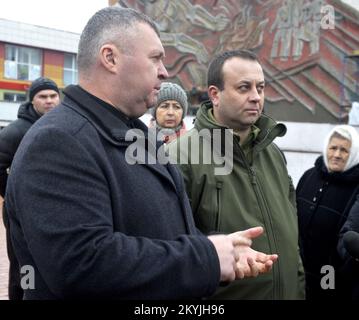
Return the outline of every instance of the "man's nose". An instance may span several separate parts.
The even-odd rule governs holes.
[[[256,87],[255,87],[251,90],[250,95],[250,100],[254,102],[258,102],[262,99],[261,98]]]
[[[161,62],[159,69],[159,79],[163,80],[168,78],[169,76],[167,71],[162,61]]]

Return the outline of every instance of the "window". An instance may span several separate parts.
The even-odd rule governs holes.
[[[5,45],[5,59],[4,74],[5,78],[21,80],[26,80],[31,81],[41,76],[41,69],[42,61],[41,50],[39,49],[30,48],[11,45]]]
[[[4,93],[4,101],[13,102],[21,102],[26,101],[26,94],[12,93]]]
[[[63,81],[65,86],[72,84],[77,84],[78,82],[78,75],[77,66],[76,55],[74,54],[65,54],[64,57],[64,77]]]

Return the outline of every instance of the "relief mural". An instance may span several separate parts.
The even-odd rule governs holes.
[[[265,9],[260,16],[256,15],[253,4],[258,3],[266,3],[267,11],[272,1],[248,1],[244,0],[236,1],[221,0],[217,1],[161,0],[145,0],[141,1],[119,0],[118,5],[134,8],[147,14],[157,22],[161,33],[161,39],[166,49],[166,66],[172,78],[176,78],[188,91],[194,87],[205,88],[207,66],[214,55],[225,50],[231,50],[235,48],[247,48],[254,49],[259,47],[263,40],[263,32],[268,22],[265,16]]]
[[[115,5],[134,8],[147,14],[157,22],[161,33],[161,39],[166,49],[165,63],[170,75],[170,80],[179,83],[189,92],[203,92],[206,87],[206,70],[213,56],[223,51],[244,48],[256,51],[262,63],[267,82],[266,97],[269,107],[279,102],[289,107],[296,105],[314,116],[320,108],[331,117],[339,121],[347,116],[347,110],[343,109],[344,101],[350,100],[355,90],[358,79],[351,73],[343,74],[343,64],[346,56],[359,48],[359,13],[342,4],[340,0],[174,0],[118,0]]]

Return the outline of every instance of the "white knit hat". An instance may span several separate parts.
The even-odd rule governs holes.
[[[182,119],[186,116],[188,108],[188,104],[186,92],[178,85],[174,83],[166,82],[161,83],[161,88],[158,95],[158,99],[155,107],[151,108],[150,113],[151,111],[152,117],[156,119],[156,111],[158,107],[163,101],[170,100],[174,100],[178,102],[181,106],[183,110]]]
[[[330,140],[334,133],[336,133],[348,140],[351,141],[351,145],[349,157],[347,162],[343,171],[347,171],[359,163],[359,135],[355,128],[349,125],[338,125],[331,130],[325,139],[323,151],[323,156],[324,162],[327,168],[328,168],[327,150]]]

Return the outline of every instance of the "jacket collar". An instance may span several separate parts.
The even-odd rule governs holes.
[[[148,130],[146,125],[138,119],[131,120],[115,108],[111,111],[103,105],[99,99],[93,96],[78,86],[70,85],[64,91],[65,98],[63,104],[80,114],[88,120],[106,140],[116,145],[129,145],[129,142],[125,141],[126,132],[130,129],[137,129],[141,130],[147,139],[148,134]]]
[[[17,117],[23,119],[24,119],[32,123],[36,122],[40,117],[40,116],[35,110],[32,103],[30,102],[26,102],[22,104],[21,104],[19,108]]]
[[[359,183],[359,165],[357,165],[346,171],[342,172],[329,172],[324,162],[323,155],[321,155],[316,159],[315,163],[315,167],[316,169],[322,177],[330,182],[339,183]]]
[[[70,85],[64,90],[65,98],[62,104],[78,113],[89,121],[103,138],[112,144],[121,147],[127,147],[135,141],[125,141],[126,133],[131,129],[139,129],[143,134],[144,143],[148,149],[151,142],[148,138],[148,128],[141,120],[124,118],[123,114],[117,115],[115,107],[113,112],[107,108],[105,108],[99,99],[89,94],[78,86]],[[142,165],[146,165],[151,170],[159,174],[171,183],[174,188],[178,191],[178,180],[174,175],[170,163],[165,166],[158,163],[150,164],[146,162]],[[152,150],[156,150],[156,154],[162,143],[157,143],[157,145],[151,145]]]
[[[285,125],[277,122],[266,114],[262,114],[259,118],[254,125],[260,129],[260,131],[255,141],[256,146],[255,147],[256,151],[259,152],[270,144],[277,137],[281,137],[285,135],[287,130]],[[208,101],[202,104],[196,116],[195,127],[199,131],[205,128],[212,130],[215,129],[228,129],[230,128],[221,125],[216,122],[208,116],[208,111],[213,108],[212,102]]]

